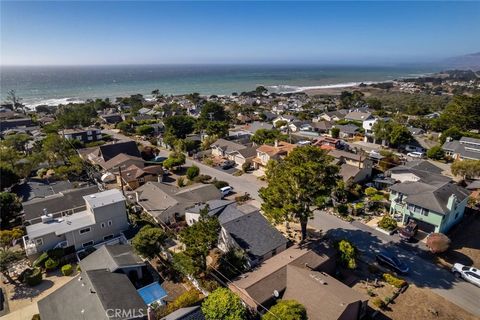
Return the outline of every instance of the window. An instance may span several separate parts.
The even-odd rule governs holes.
[[[38,246],[42,246],[43,244],[43,240],[42,238],[39,238],[35,239],[35,245]]]
[[[88,138],[86,138],[90,141],[93,140],[92,136],[88,136]]]
[[[101,224],[101,228],[105,228],[106,224],[105,226],[105,222],[102,222]]]
[[[421,210],[421,214],[424,216],[428,216],[429,212],[427,209],[422,208]]]
[[[455,219],[457,219],[459,215],[459,213],[458,211],[455,215]]]
[[[109,228],[111,225],[112,227],[113,222],[112,224],[112,220],[109,220],[108,223]]]
[[[105,236],[103,238],[104,241],[112,239],[114,236],[112,233],[111,235]]]
[[[82,234],[87,233],[91,231],[91,228],[89,227],[81,229],[80,228],[79,233]]]
[[[82,244],[82,247],[85,248],[93,245],[94,243],[94,241],[89,241],[87,242]]]

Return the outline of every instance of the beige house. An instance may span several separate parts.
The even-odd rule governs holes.
[[[253,162],[254,169],[264,170],[266,166],[270,160],[275,160],[283,158],[289,154],[296,146],[296,145],[281,141],[281,142],[276,141],[273,147],[265,144],[256,149],[258,155],[252,160]]]

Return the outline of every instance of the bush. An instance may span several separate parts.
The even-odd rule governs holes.
[[[242,166],[242,171],[246,173],[248,171],[251,169],[251,163],[247,161],[248,162],[243,163]]]
[[[205,175],[201,174],[197,176],[193,179],[194,182],[207,183],[208,183],[209,179],[210,181],[212,177],[208,175]]]
[[[71,264],[67,264],[63,266],[62,265],[61,271],[64,276],[68,276],[72,274],[73,272],[73,268]]]
[[[202,287],[204,289],[209,292],[212,292],[220,287],[220,286],[217,281],[212,280],[208,280],[200,279],[200,284]]]
[[[47,251],[48,257],[54,260],[59,260],[63,258],[65,254],[65,252],[64,248],[56,248]]]
[[[58,267],[58,262],[54,260],[51,258],[49,258],[49,259],[45,261],[45,269],[49,270],[53,270]]]
[[[382,299],[378,298],[375,298],[371,300],[373,305],[377,307],[378,308],[382,309],[386,307],[386,305],[384,301]]]
[[[441,146],[440,145],[436,145],[428,150],[427,153],[427,157],[431,159],[438,160],[440,160],[444,158],[445,154]]]
[[[185,178],[182,176],[180,176],[177,180],[177,186],[179,187],[183,187],[185,184]]]
[[[31,269],[28,269],[23,272],[21,277],[23,282],[32,287],[37,285],[41,283],[42,279],[42,275],[41,270],[40,268],[35,268]]]
[[[219,180],[216,180],[212,183],[219,189],[220,189],[224,187],[229,186],[229,184],[227,182]]]
[[[34,314],[31,319],[32,320],[41,320],[40,315],[38,314]]]
[[[43,252],[33,263],[33,267],[37,267],[44,266],[45,262],[49,257],[47,252]]]
[[[371,289],[367,289],[367,293],[370,297],[374,297],[375,295],[374,291]]]
[[[237,196],[235,197],[235,201],[239,203],[243,203],[251,199],[251,196],[247,193],[243,194],[245,195]]]
[[[389,284],[397,288],[401,288],[408,284],[407,283],[405,280],[396,277],[391,274],[387,273],[383,274],[383,279]]]
[[[158,314],[157,313],[158,318],[162,318],[167,315],[181,308],[189,307],[194,305],[201,300],[200,292],[196,289],[192,289],[185,292],[179,296],[173,301],[166,306],[166,308],[162,308]]]
[[[342,240],[337,243],[336,247],[340,254],[340,259],[343,265],[344,264],[347,268],[351,269],[355,269],[357,265],[356,264],[357,250],[356,248],[350,241],[346,240]]]
[[[380,227],[380,228],[388,231],[392,231],[396,229],[397,227],[397,221],[390,216],[389,215],[385,215],[378,223],[378,227]]]
[[[192,166],[188,168],[186,173],[187,177],[189,180],[193,180],[195,177],[199,176],[200,170],[198,166],[192,165]]]
[[[348,206],[345,204],[341,204],[337,206],[337,210],[340,215],[345,216],[348,214]]]
[[[369,188],[366,188],[364,192],[366,196],[368,196],[369,197],[374,195],[377,194],[378,190],[376,188],[372,187],[367,187]]]

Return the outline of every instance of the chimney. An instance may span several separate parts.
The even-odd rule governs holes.
[[[457,198],[455,194],[452,194],[448,199],[447,207],[449,210],[454,211],[456,206]]]

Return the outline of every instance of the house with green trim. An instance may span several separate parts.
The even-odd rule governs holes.
[[[390,189],[390,214],[405,224],[412,218],[417,222],[420,229],[426,232],[438,232],[445,233],[463,218],[464,212],[469,196],[469,191],[459,186],[452,181],[447,181],[444,179],[436,179],[435,174],[431,174],[430,177],[416,181],[407,181],[395,184]]]

